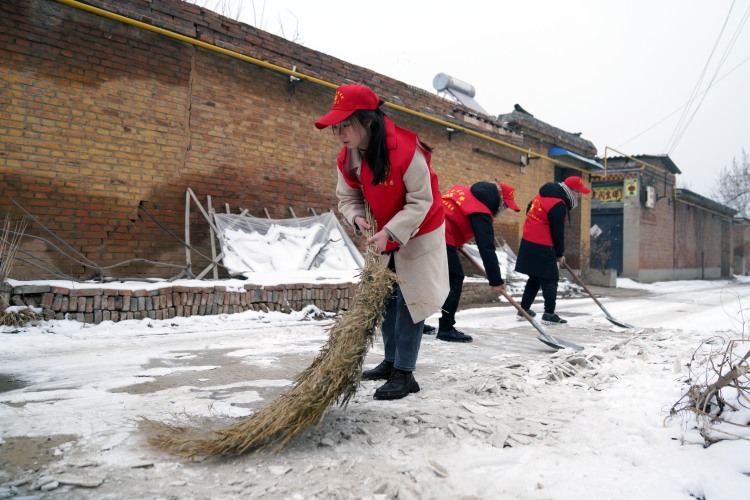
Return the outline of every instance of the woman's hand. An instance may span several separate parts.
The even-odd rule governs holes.
[[[501,295],[505,293],[507,293],[507,289],[506,284],[502,284],[502,285],[493,286],[491,287],[494,293]]]
[[[383,229],[374,234],[372,237],[367,240],[366,244],[375,244],[379,250],[379,251],[384,252],[390,237],[389,233]]]
[[[360,231],[361,232],[363,232],[367,230],[371,227],[364,217],[360,216],[356,216],[353,221],[354,223]]]
[[[566,261],[564,256],[560,256],[557,260],[561,266],[564,266]]]

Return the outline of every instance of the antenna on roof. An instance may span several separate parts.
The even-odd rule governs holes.
[[[433,86],[439,93],[446,92],[463,105],[477,112],[487,115],[489,114],[479,103],[474,100],[475,90],[473,86],[456,78],[444,73],[438,73],[433,80]]]

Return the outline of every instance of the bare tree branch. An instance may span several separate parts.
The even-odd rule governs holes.
[[[750,157],[743,149],[741,162],[734,158],[731,166],[724,167],[721,172],[715,188],[714,197],[720,202],[738,211],[738,215],[746,218],[750,218]]]

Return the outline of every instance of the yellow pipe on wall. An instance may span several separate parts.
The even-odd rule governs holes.
[[[134,26],[197,46],[235,58],[278,72],[325,87],[333,89],[337,88],[339,85],[291,70],[211,44],[162,28],[145,23],[102,9],[73,0],[54,0],[57,2],[130,25]],[[385,106],[428,121],[457,130],[531,156],[548,160],[555,164],[584,173],[592,174],[592,172],[565,163],[547,156],[486,135],[450,122],[446,121],[388,102],[384,102]]]
[[[663,169],[623,153],[607,146],[605,148],[604,165],[605,169],[604,174],[606,178],[607,166],[607,151],[610,150],[615,152],[620,155],[636,162],[642,165],[638,171],[643,171],[646,167],[650,167],[662,173]],[[672,172],[668,173],[672,176],[673,186],[673,200],[682,204],[689,205],[707,212],[718,215],[722,217],[726,217],[726,215],[690,202],[678,198],[676,192],[677,188],[676,175]]]
[[[115,20],[166,36],[175,39],[232,57],[298,78],[306,80],[316,84],[335,89],[337,85],[310,76],[304,75],[288,69],[220,47],[168,30],[145,23],[89,5],[73,0],[54,0],[60,3],[108,18]]]

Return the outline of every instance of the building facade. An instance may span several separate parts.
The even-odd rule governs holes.
[[[730,278],[733,273],[733,252],[732,233],[734,210],[688,190],[676,188],[676,176],[681,172],[667,155],[640,155],[605,158],[605,175],[592,181],[593,195],[591,222],[591,245],[592,267],[616,269],[618,275],[646,283],[666,280]]]
[[[518,205],[526,206],[540,186],[565,170],[581,174],[588,184],[591,164],[574,162],[572,154],[592,158],[596,151],[591,143],[573,134],[555,134],[540,124],[479,114],[461,104],[213,13],[193,4],[178,1],[102,0],[6,0],[0,4],[0,159],[0,211],[17,218],[25,215],[30,222],[11,276],[16,279],[154,277],[194,276],[210,262],[212,238],[209,225],[188,190],[204,205],[211,199],[214,209],[246,210],[250,216],[283,218],[335,209],[337,140],[327,131],[317,131],[312,123],[330,109],[335,86],[352,82],[366,83],[384,99],[386,113],[400,125],[414,131],[434,149],[433,164],[443,191],[454,185],[493,179],[516,186]],[[573,260],[587,251],[589,199],[584,199],[568,241]],[[524,214],[506,213],[496,224],[496,233],[517,250]],[[553,158],[549,151],[557,146],[568,153]]]

